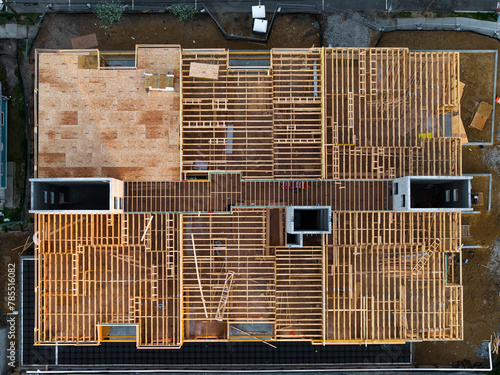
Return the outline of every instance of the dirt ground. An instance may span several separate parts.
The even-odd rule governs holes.
[[[483,192],[484,205],[474,208],[480,210],[481,214],[463,215],[463,224],[471,225],[470,230],[471,237],[462,239],[465,245],[483,245],[485,249],[474,249],[473,253],[463,249],[463,257],[469,261],[463,264],[464,324],[464,340],[459,342],[437,343],[420,343],[416,345],[416,357],[419,364],[455,364],[459,361],[468,360],[473,365],[477,362],[484,362],[487,355],[485,340],[489,340],[491,334],[499,330],[500,317],[499,313],[500,309],[500,262],[494,262],[500,255],[500,242],[496,241],[500,234],[500,219],[499,192],[497,188],[500,182],[498,172],[500,165],[499,139],[496,133],[493,146],[463,146],[463,174],[476,173],[493,173],[492,209],[488,213],[488,185],[487,178],[476,179],[472,186],[473,192]],[[495,39],[468,32],[409,31],[385,33],[376,45],[380,47],[408,47],[414,50],[466,49],[473,50],[500,50],[500,42]],[[494,69],[491,54],[461,57],[461,80],[467,84],[462,101],[462,118],[470,141],[489,139],[492,127],[488,124],[482,132],[466,127],[470,122],[471,112],[475,102],[482,100],[493,102],[491,97]],[[494,123],[498,125],[500,109],[498,105]]]
[[[207,14],[198,14],[191,20],[179,22],[177,18],[170,14],[126,14],[120,23],[112,26],[107,31],[107,37],[104,29],[100,27],[97,17],[91,14],[47,14],[34,45],[35,48],[58,49],[71,49],[71,39],[88,34],[96,33],[100,50],[134,50],[136,44],[178,44],[185,48],[225,48],[237,50],[304,47],[320,46],[320,34],[318,16],[303,14],[283,14],[276,17],[268,43],[255,42],[251,41],[227,40]],[[251,21],[248,15],[230,13],[218,20],[228,35],[232,33],[245,36],[260,37],[251,34]],[[237,30],[234,25],[240,26]]]

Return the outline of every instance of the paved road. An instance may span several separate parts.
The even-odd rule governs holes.
[[[488,0],[375,0],[283,0],[278,3],[292,4],[298,9],[302,7],[328,11],[342,10],[357,11],[386,11],[390,8],[393,12],[408,11],[424,11],[432,1],[429,11],[496,11],[496,1]],[[53,10],[78,11],[91,11],[85,4],[90,3],[92,7],[97,4],[98,0],[56,0],[44,2],[34,2],[18,0],[8,2],[19,12],[42,12],[48,2],[53,3]],[[252,5],[258,4],[258,0],[225,0],[221,1],[211,0],[196,1],[191,0],[184,1],[199,4],[203,3],[211,10],[225,12],[241,12],[246,10],[250,11]],[[160,9],[169,4],[183,1],[143,0],[122,0],[123,4],[128,5],[130,9],[140,10],[149,9]],[[278,1],[261,0],[261,3],[267,7],[269,12],[274,9]]]

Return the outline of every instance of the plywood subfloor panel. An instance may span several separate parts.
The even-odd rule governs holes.
[[[179,84],[175,84],[173,92],[152,92],[149,96],[144,88],[144,73],[179,73],[179,50],[174,48],[153,48],[148,59],[149,63],[140,65],[142,69],[116,70],[78,69],[78,57],[82,53],[39,53],[39,164],[38,177],[112,177],[127,180],[141,181],[148,180],[179,180]],[[138,57],[140,62],[147,49],[141,47]]]

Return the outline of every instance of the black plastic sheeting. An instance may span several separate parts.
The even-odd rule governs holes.
[[[146,349],[138,350],[134,343],[109,343],[98,346],[58,346],[58,366],[65,367],[79,365],[84,367],[117,365],[123,367],[189,368],[190,366],[198,368],[217,369],[237,368],[239,364],[247,367],[273,369],[277,366],[292,369],[296,367],[312,369],[316,367],[367,367],[391,365],[408,366],[411,360],[410,344],[400,345],[338,345],[321,346],[313,345],[308,342],[279,343],[273,342],[275,349],[260,342],[253,343],[185,343],[181,349]],[[22,353],[24,366],[45,365],[54,368],[56,357],[55,348],[50,346],[34,346],[35,297],[34,292],[34,261],[25,259],[23,277],[23,344]]]

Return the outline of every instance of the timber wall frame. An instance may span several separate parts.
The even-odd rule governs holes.
[[[99,336],[99,324],[134,325],[138,326],[137,347],[178,348],[185,341],[306,340],[316,344],[363,343],[390,343],[427,340],[460,340],[463,336],[461,268],[461,217],[459,212],[379,212],[369,211],[333,212],[332,234],[311,236],[302,248],[287,248],[284,230],[285,207],[233,207],[232,212],[171,214],[167,213],[83,214],[35,214],[40,243],[37,247],[37,300],[36,343],[40,345],[55,343],[97,345],[103,341]],[[271,332],[235,335],[233,327],[251,326],[255,324],[272,326]],[[216,319],[226,280],[232,272],[232,281],[222,319]]]
[[[230,66],[242,53],[223,50],[183,50],[182,55],[182,161],[181,178],[206,178],[210,172],[241,172],[244,179],[392,179],[408,175],[461,175],[461,140],[451,137],[451,124],[460,118],[459,81],[459,52],[411,52],[406,49],[312,48],[293,50],[276,49],[266,52],[244,52],[245,59],[269,59],[269,63],[262,66]],[[218,65],[220,75],[216,81],[189,77],[189,66],[192,61]]]
[[[38,284],[35,290],[37,301],[37,317],[35,335],[37,344],[47,344],[57,342],[69,344],[94,345],[99,343],[98,324],[137,325],[137,347],[178,347],[181,343],[180,325],[179,266],[178,238],[174,231],[178,218],[173,214],[34,214],[40,242],[36,247],[37,257],[36,269]]]
[[[180,348],[184,341],[266,341],[303,340],[318,344],[341,344],[397,343],[426,340],[460,340],[463,336],[460,212],[393,212],[392,207],[392,179],[410,175],[461,175],[461,140],[447,135],[447,124],[460,115],[458,92],[459,54],[454,52],[410,52],[405,49],[350,49],[316,48],[262,52],[231,52],[224,50],[181,50],[180,181],[125,181],[124,214],[35,214],[35,226],[40,238],[36,250],[36,345],[98,345],[104,340],[99,334],[100,325],[134,325],[137,329],[138,348]],[[305,237],[303,248],[286,247],[285,206],[332,206],[332,234]],[[217,64],[220,72],[217,81],[189,77],[190,62]]]

